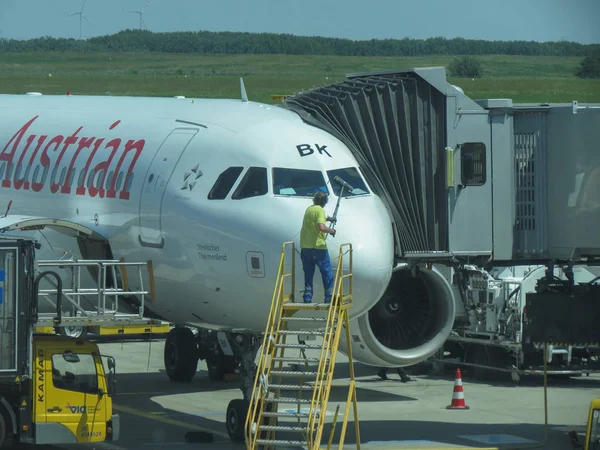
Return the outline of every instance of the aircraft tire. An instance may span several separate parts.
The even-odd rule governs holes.
[[[245,400],[241,399],[232,399],[227,407],[226,420],[226,424],[228,435],[233,442],[244,442],[245,438],[245,424],[249,406]]]
[[[165,344],[164,353],[164,361],[165,369],[169,378],[173,381],[180,382],[190,382],[196,373],[198,361],[196,340],[194,335],[189,328],[174,328],[168,333]]]

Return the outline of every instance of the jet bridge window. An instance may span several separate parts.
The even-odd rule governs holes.
[[[128,174],[127,179],[125,185],[125,189],[123,189],[127,192],[131,192],[131,187],[133,182],[134,174],[133,172]]]
[[[239,177],[239,176],[243,170],[243,167],[229,167],[224,171],[220,174],[215,183],[208,194],[208,199],[217,199],[221,200],[226,198],[231,189]]]
[[[112,185],[112,183],[114,175],[114,171],[111,171],[108,175],[106,181],[106,189],[110,189],[110,188]]]
[[[94,169],[92,169],[89,173],[87,180],[87,188],[89,189],[92,185],[93,180],[96,173]]]
[[[464,143],[461,147],[461,184],[464,186],[480,186],[485,184],[486,180],[486,146],[482,143]]]
[[[243,199],[267,194],[268,190],[267,173],[267,169],[262,167],[250,167],[241,181],[239,185],[232,195],[231,199]]]
[[[345,186],[342,196],[347,197],[359,195],[369,194],[369,191],[366,185],[357,169],[353,167],[331,170],[327,171],[328,178],[333,190],[336,195],[339,195],[342,185],[334,179],[337,177],[349,184],[354,189],[351,191]]]
[[[98,394],[98,381],[95,361],[93,356],[89,354],[62,353],[52,355],[52,378],[54,386],[59,389],[94,394]]]
[[[83,187],[83,186],[85,179],[85,169],[82,169],[79,174],[78,180],[77,187]],[[35,173],[34,171],[34,175],[35,177]],[[37,171],[37,168],[36,169]]]
[[[323,174],[319,171],[313,170],[298,169],[278,168],[273,168],[273,187],[275,195],[279,195],[303,197],[312,197],[316,192],[320,190],[324,192],[329,193]]]

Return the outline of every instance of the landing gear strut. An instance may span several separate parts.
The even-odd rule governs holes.
[[[191,381],[195,374],[197,369],[198,359],[198,349],[195,336],[189,328],[173,328],[168,334],[165,342],[164,355],[164,364],[168,376],[172,381],[181,382],[187,382]]]
[[[228,336],[228,334],[221,332],[217,333],[204,331],[200,334],[200,338],[201,353],[206,361],[208,376],[210,381],[221,381],[225,378],[225,374],[237,373],[237,367],[238,365],[236,355],[231,352],[226,353],[221,347],[218,334],[222,335],[221,339],[223,339],[223,335]],[[229,339],[227,336],[227,342]]]

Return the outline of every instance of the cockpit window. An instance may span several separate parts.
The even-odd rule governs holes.
[[[208,199],[216,199],[220,200],[225,199],[227,195],[237,180],[243,169],[243,167],[229,167],[224,171],[220,174],[211,190],[208,195]]]
[[[273,168],[273,186],[275,195],[280,195],[306,197],[312,197],[319,190],[329,193],[323,174],[319,171],[299,169]]]
[[[348,168],[331,170],[327,172],[331,185],[335,194],[339,195],[342,185],[334,179],[337,177],[349,184],[354,189],[351,191],[345,186],[342,196],[344,197],[348,197],[360,195],[369,194],[369,191],[360,174],[356,168],[350,167]]]
[[[250,167],[237,188],[232,195],[231,199],[243,199],[267,194],[268,190],[267,173],[267,169],[262,167]]]

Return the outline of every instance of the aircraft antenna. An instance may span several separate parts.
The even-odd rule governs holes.
[[[243,78],[240,78],[240,84],[241,92],[242,102],[247,102],[248,100],[248,99],[245,87],[243,80]]]
[[[92,25],[91,21],[84,15],[83,11],[87,0],[83,0],[82,4],[81,9],[79,12],[75,12],[70,14],[68,14],[64,17],[67,17],[79,15],[79,39],[83,38],[82,37],[82,22],[84,19],[91,25]]]

